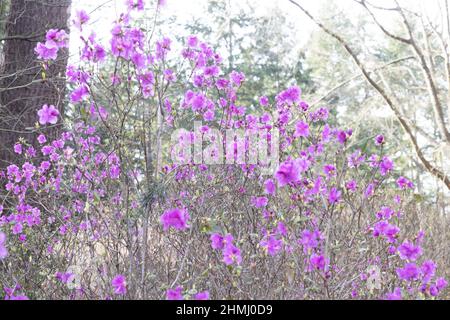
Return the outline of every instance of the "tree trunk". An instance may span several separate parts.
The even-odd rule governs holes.
[[[32,133],[37,121],[37,112],[44,104],[55,105],[63,115],[65,84],[65,73],[68,57],[68,49],[60,50],[57,60],[53,62],[43,76],[41,63],[37,61],[34,49],[37,43],[44,41],[47,29],[64,29],[69,32],[68,23],[71,0],[12,0],[6,27],[6,35],[3,48],[4,62],[0,69],[0,168],[3,168],[15,160],[15,156],[12,150],[14,144],[23,136],[30,144],[35,145],[36,139]],[[47,135],[54,136],[58,126],[46,130]]]

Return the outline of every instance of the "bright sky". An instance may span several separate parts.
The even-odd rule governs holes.
[[[316,27],[300,10],[287,0],[248,0],[248,3],[255,7],[255,15],[259,16],[270,15],[274,12],[274,8],[278,8],[295,27],[293,34],[298,42],[304,44],[312,30]],[[92,16],[91,25],[95,25],[96,33],[102,38],[108,37],[113,19],[123,12],[125,7],[125,0],[73,0],[72,11],[83,8],[89,12],[93,11]],[[175,15],[177,23],[181,24],[190,22],[199,17],[206,18],[204,10],[208,2],[207,0],[165,0],[166,4],[161,12],[162,18]],[[358,13],[361,9],[359,5],[355,4],[354,0],[296,0],[317,16],[320,14],[319,10],[332,2],[336,3],[343,8],[346,15],[351,16]],[[438,4],[443,0],[402,0],[400,4],[410,6],[418,6],[424,11],[429,12],[433,17],[440,9]],[[369,0],[370,3],[380,6],[387,7],[394,7],[394,0]],[[230,0],[232,11],[237,9],[245,3],[245,0]],[[388,23],[389,19],[389,14],[383,10],[379,16],[384,23]],[[147,7],[154,5],[156,0],[146,0]],[[73,49],[79,44],[73,36]]]

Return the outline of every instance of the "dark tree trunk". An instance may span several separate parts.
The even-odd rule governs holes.
[[[32,144],[36,144],[36,137],[31,133],[37,121],[37,110],[41,108],[43,104],[54,104],[63,115],[65,84],[65,73],[68,57],[68,50],[60,50],[57,61],[53,62],[46,72],[45,79],[42,74],[42,65],[37,61],[34,49],[37,43],[45,41],[45,34],[48,29],[65,29],[68,34],[68,22],[70,15],[70,8],[71,0],[11,0],[10,11],[6,26],[6,34],[3,51],[3,64],[0,68],[0,168],[3,168],[13,162],[15,157],[11,147],[22,137]],[[47,133],[53,136],[57,130],[57,126],[49,129]]]

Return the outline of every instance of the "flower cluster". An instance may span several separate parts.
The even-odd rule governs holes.
[[[166,299],[169,300],[184,300],[183,291],[183,287],[178,285],[175,289],[171,289],[167,290],[166,295]],[[209,300],[209,293],[208,291],[204,291],[202,292],[197,292],[193,297],[194,300]]]
[[[233,244],[235,238],[230,234],[223,236],[217,233],[215,233],[210,236],[211,243],[211,247],[216,250],[221,250],[223,257],[223,261],[226,265],[241,264],[242,258],[240,249]]]
[[[35,51],[39,59],[46,61],[51,60],[56,60],[59,50],[63,48],[68,48],[68,42],[69,38],[65,31],[61,30],[51,29],[46,33],[46,39],[45,43],[40,42],[35,46]]]

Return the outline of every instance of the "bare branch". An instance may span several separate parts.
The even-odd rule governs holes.
[[[383,88],[371,77],[369,72],[347,42],[340,36],[329,29],[313,16],[313,15],[297,2],[293,0],[288,0],[302,11],[306,15],[318,26],[326,33],[338,41],[344,48],[351,57],[362,73],[365,78],[374,89],[381,95],[383,99],[391,109],[407,135],[412,145],[415,152],[422,163],[426,167],[428,171],[444,183],[450,191],[450,178],[443,172],[430,163],[426,158],[418,144],[417,139],[407,121],[399,111],[391,98],[387,94]]]

